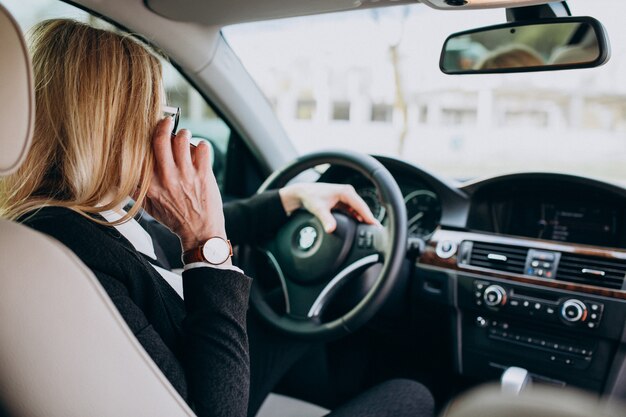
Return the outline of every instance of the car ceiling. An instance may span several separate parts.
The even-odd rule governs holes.
[[[147,7],[156,13],[166,18],[178,21],[192,22],[207,25],[221,26],[238,23],[308,15],[314,14],[407,4],[423,3],[431,7],[439,9],[459,9],[505,7],[516,7],[534,4],[549,3],[545,0],[399,0],[279,0],[231,0],[227,2],[220,0],[145,0]]]

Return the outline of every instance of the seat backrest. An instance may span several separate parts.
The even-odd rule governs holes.
[[[77,257],[57,241],[14,222],[0,220],[0,402],[11,416],[45,417],[194,416],[192,411],[169,383],[135,338],[95,277]],[[24,40],[19,27],[7,11],[0,5],[0,100],[3,108],[0,114],[0,176],[16,170],[28,151],[33,128],[34,107],[31,66]]]
[[[626,409],[620,404],[610,404],[588,393],[570,388],[560,388],[537,385],[523,391],[518,395],[509,394],[501,392],[500,386],[494,385],[481,387],[465,394],[459,398],[454,400],[442,414],[441,417],[576,417],[621,417],[626,416]]]

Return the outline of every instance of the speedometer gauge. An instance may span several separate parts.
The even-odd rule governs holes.
[[[359,195],[367,204],[375,218],[381,223],[385,217],[386,211],[385,207],[381,204],[379,198],[377,194],[376,189],[372,188],[363,188],[356,190]]]
[[[436,194],[430,191],[424,190],[419,190],[409,193],[405,198],[408,220],[408,235],[423,238],[428,238],[433,233],[439,222],[441,217],[441,205]]]

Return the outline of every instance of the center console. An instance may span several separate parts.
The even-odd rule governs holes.
[[[587,247],[571,244],[457,231],[437,230],[417,266],[422,296],[448,304],[455,311],[456,367],[461,374],[484,380],[498,379],[504,369],[513,366],[525,368],[531,373],[533,381],[559,385],[572,385],[600,393],[607,390],[617,351],[622,341],[626,312],[626,293],[623,289],[626,270],[626,251]]]

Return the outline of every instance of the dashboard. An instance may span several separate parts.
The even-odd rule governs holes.
[[[404,198],[407,213],[408,235],[426,240],[430,238],[441,222],[443,202],[442,194],[448,194],[433,186],[433,180],[430,175],[414,167],[392,159],[380,157],[385,162],[397,181]],[[374,215],[381,223],[385,224],[387,212],[378,195],[376,188],[366,178],[352,170],[342,167],[331,167],[322,177],[320,181],[341,183],[353,185],[356,191],[367,204]]]
[[[518,173],[463,183],[450,182],[411,164],[386,157],[377,157],[395,178],[405,198],[409,235],[425,240],[425,248],[414,261],[418,303],[427,302],[444,305],[450,312],[454,355],[455,372],[481,381],[497,379],[508,366],[518,366],[528,369],[535,381],[556,385],[572,385],[600,393],[611,393],[626,399],[626,355],[626,329],[626,189],[620,186],[582,177],[549,173]],[[331,167],[322,176],[321,181],[352,184],[381,222],[385,222],[386,211],[372,185],[363,177],[347,168]]]

